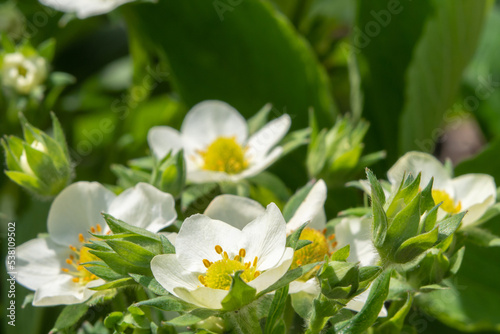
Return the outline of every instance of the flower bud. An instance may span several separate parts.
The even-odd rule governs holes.
[[[52,113],[53,125],[53,137],[48,136],[47,134],[31,125],[21,116],[24,132],[24,140],[13,136],[5,136],[2,140],[2,145],[5,151],[8,170],[5,171],[6,175],[13,181],[35,194],[44,197],[51,197],[56,195],[70,182],[72,171],[68,150],[62,130],[56,117]]]

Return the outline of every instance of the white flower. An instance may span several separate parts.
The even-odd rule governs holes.
[[[194,106],[185,117],[180,132],[167,126],[160,126],[152,128],[148,134],[148,143],[155,156],[159,159],[163,158],[170,150],[174,153],[183,148],[187,166],[187,179],[194,183],[229,181],[235,181],[256,175],[278,159],[282,151],[281,147],[272,148],[284,137],[290,126],[290,117],[286,114],[268,123],[264,127],[248,138],[248,126],[244,118],[232,106],[220,101],[204,101]]]
[[[124,4],[135,0],[38,0],[43,4],[50,7],[63,12],[71,13],[75,13],[79,19],[83,19],[88,17],[107,13]]]
[[[48,214],[48,236],[36,238],[17,247],[17,281],[29,289],[35,290],[33,305],[44,306],[82,303],[96,292],[87,288],[103,284],[102,280],[98,279],[78,263],[96,260],[83,245],[90,236],[87,231],[105,234],[110,230],[100,213],[105,212],[130,224],[155,232],[169,225],[176,219],[175,204],[172,196],[144,183],[140,183],[117,196],[97,182],[78,182],[66,187],[55,199]]]
[[[186,219],[182,225],[175,241],[176,254],[159,255],[154,257],[151,263],[151,269],[155,278],[167,291],[184,300],[201,307],[211,309],[221,309],[223,300],[228,294],[232,279],[230,275],[239,270],[244,270],[240,277],[250,286],[254,287],[258,293],[270,286],[282,277],[289,268],[293,258],[293,249],[286,246],[286,230],[284,218],[275,204],[271,203],[263,215],[257,217],[240,230],[219,220],[215,220],[205,215],[197,214]]]
[[[21,94],[28,94],[40,85],[41,85],[46,78],[47,74],[47,65],[45,59],[39,56],[26,57],[22,53],[16,52],[7,54],[3,57],[2,70],[2,81],[4,86],[11,87]]]
[[[417,176],[421,172],[421,177],[420,188],[426,187],[431,178],[434,177],[433,188],[433,197],[436,204],[442,202],[439,211],[439,218],[443,217],[447,214],[453,214],[464,211],[468,211],[462,222],[462,226],[470,226],[482,216],[496,201],[496,187],[494,179],[490,175],[484,174],[466,174],[452,179],[451,172],[440,162],[436,158],[429,154],[420,152],[409,152],[400,158],[388,172],[388,179],[393,186],[393,190],[397,189],[405,173]]]
[[[362,266],[373,265],[378,261],[378,254],[372,244],[370,236],[370,222],[363,221],[363,225],[353,220],[352,225],[348,225],[352,220],[344,220],[336,227],[335,240],[333,246],[323,233],[326,221],[323,207],[327,196],[327,188],[323,180],[318,180],[306,197],[289,220],[286,229],[288,235],[306,222],[311,222],[302,233],[301,239],[312,240],[312,244],[304,247],[303,251],[299,250],[295,252],[294,260],[292,266],[307,264],[322,261],[325,255],[348,244],[351,244],[351,254],[349,260],[355,262],[359,261]],[[215,198],[209,205],[204,213],[214,219],[222,220],[240,229],[264,212],[264,208],[259,203],[248,198],[231,195],[222,195]],[[315,277],[306,277],[290,283],[289,293],[293,294],[302,291],[315,295],[319,294],[320,290],[318,282]],[[366,291],[349,302],[346,307],[352,310],[360,311],[370,291]],[[305,247],[314,247],[316,252],[305,251]],[[386,316],[385,309],[383,309],[379,316]]]

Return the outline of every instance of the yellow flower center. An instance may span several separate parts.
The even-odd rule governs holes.
[[[442,202],[443,202],[440,207],[442,209],[447,212],[451,214],[455,214],[461,211],[461,202],[459,201],[456,206],[453,200],[447,192],[442,190],[432,190],[432,196],[436,204]]]
[[[312,242],[312,243],[294,252],[294,256],[292,264],[290,269],[294,269],[300,266],[312,263],[323,261],[325,256],[330,254],[329,250],[330,250],[328,242],[325,234],[321,231],[311,228],[305,228],[302,232],[300,236],[300,240],[308,240]],[[318,268],[316,268],[308,273],[302,276],[299,280],[306,281],[313,276]],[[328,238],[331,240],[334,238],[334,234]],[[334,246],[335,242],[331,245]]]
[[[260,271],[257,270],[257,257],[254,258],[253,262],[244,262],[244,260],[246,253],[245,249],[240,249],[239,254],[230,259],[227,252],[223,251],[221,246],[217,245],[215,248],[216,252],[221,255],[222,259],[215,262],[211,262],[206,259],[202,260],[207,269],[206,274],[198,277],[200,282],[205,286],[215,289],[229,290],[232,280],[231,275],[238,271],[243,271],[240,276],[244,282],[250,282],[260,275]]]
[[[248,167],[248,162],[245,158],[245,149],[237,142],[235,137],[219,137],[210,144],[205,151],[199,152],[203,159],[204,160],[203,169],[207,170],[223,172],[230,174],[235,174],[240,172]]]
[[[97,279],[97,277],[89,271],[86,268],[83,264],[88,262],[95,261],[99,261],[100,259],[94,255],[89,252],[91,250],[87,247],[81,246],[80,248],[70,245],[69,247],[72,252],[66,260],[66,264],[70,266],[70,268],[63,268],[61,269],[63,272],[73,276],[73,282],[82,284],[84,285],[93,280]],[[103,231],[101,227],[98,223],[95,228],[91,227],[92,233]],[[80,232],[79,237],[80,244],[88,242]]]
[[[27,70],[24,66],[20,65],[17,66],[18,73],[20,76],[25,77],[26,77],[28,71]]]

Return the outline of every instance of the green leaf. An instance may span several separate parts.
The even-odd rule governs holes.
[[[109,167],[113,173],[118,179],[117,183],[122,187],[127,188],[134,187],[137,183],[142,182],[148,183],[151,176],[147,173],[139,170],[135,170],[118,164],[113,164]]]
[[[137,306],[147,306],[156,308],[164,311],[168,311],[185,312],[190,311],[196,308],[196,306],[185,302],[171,295],[162,296],[142,301],[135,304]]]
[[[155,278],[147,276],[136,274],[131,274],[133,273],[129,274],[135,281],[151,291],[157,295],[163,296],[165,295],[169,295],[168,291],[166,290],[157,282]]]
[[[267,103],[271,103],[281,113],[285,112],[294,117],[293,128],[307,123],[307,110],[311,106],[315,109],[322,124],[331,124],[334,116],[334,107],[329,91],[327,77],[310,48],[303,39],[298,37],[292,25],[270,3],[259,1],[248,1],[239,3],[235,11],[234,5],[219,1],[211,2],[200,0],[189,2],[176,2],[161,0],[154,4],[145,3],[129,6],[126,15],[128,27],[134,30],[140,30],[140,35],[147,46],[154,46],[167,56],[172,79],[182,100],[190,107],[203,100],[216,99],[226,101],[237,109],[247,118],[252,115]],[[265,58],[258,52],[242,52],[243,49],[265,51]]]
[[[474,1],[435,0],[429,2],[434,6],[434,11],[427,21],[420,38],[413,51],[413,58],[406,72],[407,78],[405,89],[406,99],[400,120],[399,144],[400,152],[405,152],[415,149],[426,151],[432,151],[433,141],[437,140],[434,130],[442,124],[445,113],[454,103],[462,77],[462,73],[474,54],[483,26],[487,12],[488,1],[484,0]],[[448,54],[454,54],[453,61],[449,61]],[[469,28],[464,30],[464,25]]]
[[[267,123],[269,114],[272,109],[273,109],[272,105],[269,103],[265,105],[247,121],[249,130],[249,135],[253,134],[263,127]]]
[[[250,286],[243,281],[240,276],[243,271],[237,271],[232,278],[231,286],[230,287],[229,292],[226,296],[221,302],[224,310],[234,310],[238,309],[254,300],[256,295],[256,289]]]
[[[489,247],[500,246],[500,237],[492,233],[487,230],[475,227],[468,227],[461,230],[466,236],[468,242],[473,243],[479,246],[485,247]]]
[[[498,283],[498,277],[500,277],[500,268],[497,264],[500,260],[500,247],[482,247],[466,242],[466,249],[461,267],[454,279],[445,281],[449,289],[439,290],[424,294],[417,295],[415,300],[417,305],[423,309],[426,313],[436,318],[448,326],[463,331],[500,331],[500,318],[497,313],[500,308],[500,287]]]
[[[405,303],[398,309],[396,313],[391,316],[390,319],[385,322],[379,327],[377,328],[381,333],[388,334],[397,334],[401,333],[404,323],[406,317],[411,308],[413,301],[413,295],[408,292]],[[390,314],[391,310],[390,308],[389,312]],[[391,307],[392,309],[392,304]]]
[[[79,322],[82,317],[86,314],[89,307],[86,303],[79,304],[75,304],[66,306],[59,315],[52,331],[57,331],[67,329]]]
[[[291,298],[292,306],[295,311],[298,315],[304,319],[308,319],[310,316],[312,311],[313,303],[315,296],[307,292],[301,291],[297,293],[291,294]]]
[[[391,271],[385,271],[373,282],[369,295],[363,307],[359,313],[349,320],[335,324],[334,329],[334,333],[339,334],[344,334],[361,333],[370,327],[377,319],[379,313],[383,306],[389,291],[389,286],[391,274]]]
[[[39,55],[46,59],[48,63],[52,62],[55,52],[56,42],[55,38],[50,38],[40,44],[37,49]]]
[[[167,321],[168,324],[175,326],[190,326],[209,317],[217,314],[218,312],[213,310],[207,309],[196,309],[180,316]]]
[[[282,322],[283,314],[288,296],[289,287],[288,285],[279,289],[275,292],[274,296],[265,325],[264,334],[271,334],[278,331]]]

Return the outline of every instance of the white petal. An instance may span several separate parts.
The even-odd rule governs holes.
[[[129,224],[143,228],[153,232],[156,232],[173,223],[177,216],[175,209],[175,201],[172,195],[161,191],[151,185],[144,183],[139,183],[134,187],[126,190],[113,200],[109,207],[108,212],[114,217],[124,221]]]
[[[248,151],[247,150],[248,156],[251,160],[260,160],[282,139],[290,128],[291,120],[289,115],[286,114],[268,123],[261,129],[249,138],[247,145]]]
[[[199,169],[188,171],[186,177],[189,182],[194,183],[204,183],[221,182],[228,181],[233,182],[237,181],[241,179],[240,174],[228,174],[224,172],[218,172]]]
[[[253,161],[251,165],[247,169],[242,171],[242,173],[234,175],[242,179],[257,175],[271,165],[277,160],[278,160],[281,155],[283,151],[283,147],[276,147],[266,156],[259,160]]]
[[[192,290],[197,288],[201,284],[197,277],[197,275],[184,269],[177,260],[175,254],[166,254],[162,255],[158,255],[153,258],[151,262],[151,269],[154,277],[165,289],[171,293],[175,294],[174,289],[177,287],[183,287]]]
[[[228,290],[214,289],[202,286],[194,290],[188,290],[184,288],[180,287],[175,289],[175,293],[178,297],[187,301],[193,304],[200,306],[204,308],[213,309],[221,309],[222,307],[221,302],[227,295],[229,291]]]
[[[58,245],[49,238],[35,238],[16,247],[16,269],[17,273],[16,280],[24,286],[32,290],[35,290],[44,284],[52,282],[56,277],[62,275],[61,265],[70,254],[69,248]]]
[[[379,259],[378,254],[371,240],[371,219],[363,218],[365,219],[357,218],[343,218],[340,223],[335,226],[335,236],[337,243],[337,250],[349,244],[350,246],[350,253],[348,261],[353,262],[360,262],[361,266],[375,265]]]
[[[317,217],[325,217],[321,214],[324,213],[324,205],[327,195],[327,188],[325,182],[319,179],[311,189],[304,200],[297,209],[295,213],[287,224],[287,234],[288,234],[297,229],[306,222],[311,221]],[[325,228],[326,221],[326,217],[324,222],[322,219],[315,222],[315,226],[308,225],[309,227],[321,230]]]
[[[170,127],[166,126],[157,126],[150,129],[147,136],[148,143],[150,148],[154,154],[158,159],[161,159],[167,155],[171,150],[173,155],[178,152],[183,146],[183,145],[180,133],[176,130]]]
[[[64,189],[55,199],[51,206],[48,217],[48,231],[53,241],[61,245],[79,245],[78,233],[82,233],[86,236],[86,232],[93,226],[97,224],[105,224],[100,212],[106,211],[109,205],[115,197],[113,193],[97,182],[77,182]]]
[[[73,276],[67,275],[61,275],[52,281],[40,287],[36,290],[33,302],[33,306],[36,306],[68,305],[82,303],[91,297],[96,291],[87,289],[86,286],[76,283],[72,281]]]
[[[240,248],[244,248],[244,235],[240,230],[221,221],[212,219],[206,216],[200,214],[196,214],[187,218],[182,225],[176,239],[176,255],[179,262],[186,270],[200,273],[207,271],[202,260],[206,259],[213,262],[223,259],[215,250],[215,246],[218,245],[232,257],[238,255]]]
[[[317,281],[316,277],[314,277],[305,282],[297,280],[290,283],[289,288],[289,294],[291,294],[301,292],[305,292],[312,295],[316,296],[319,294],[320,290],[319,282]]]
[[[476,204],[483,203],[487,198],[492,197],[495,201],[496,197],[496,187],[495,182],[492,176],[484,174],[466,174],[453,179],[452,181],[455,191],[455,202],[461,201],[462,210],[465,210]]]
[[[259,270],[264,271],[275,266],[280,260],[285,250],[286,240],[286,223],[281,213],[276,204],[272,203],[267,206],[265,214],[255,219],[243,228],[243,232],[246,238],[244,247],[246,251],[246,257],[251,260],[258,256],[258,266]]]
[[[255,219],[259,216],[265,213],[265,208],[260,203],[245,197],[230,195],[220,195],[213,199],[205,211],[204,214],[213,219],[223,221],[239,229],[243,229],[247,224]]]
[[[369,294],[370,292],[371,286],[369,289],[357,296],[347,303],[346,308],[359,312],[362,309],[366,302]],[[387,311],[385,307],[384,305],[378,315],[378,317],[386,317],[387,315]]]
[[[475,222],[479,220],[488,209],[490,207],[495,204],[495,200],[493,196],[490,196],[481,203],[476,204],[471,206],[467,209],[467,212],[462,221],[462,227],[474,225]]]
[[[287,247],[283,255],[279,261],[276,266],[263,272],[256,278],[247,284],[257,289],[257,293],[267,288],[273,284],[281,278],[288,270],[292,262],[294,253],[292,248]],[[258,265],[259,271],[261,269]]]
[[[388,179],[394,187],[398,187],[402,180],[404,174],[408,175],[410,172],[415,178],[421,171],[421,182],[420,184],[422,188],[426,186],[432,177],[434,176],[433,189],[440,189],[445,190],[450,193],[449,187],[450,177],[448,172],[441,162],[431,155],[423,152],[408,152],[395,163],[387,173]]]
[[[45,5],[53,8],[60,11],[72,13],[76,14],[78,18],[83,19],[88,17],[97,15],[107,13],[119,6],[125,3],[130,2],[135,0],[66,0],[40,0],[41,3]]]
[[[238,111],[226,103],[221,101],[203,101],[194,106],[187,114],[184,120],[181,128],[181,132],[184,145],[188,151],[193,152],[197,150],[203,150],[215,140],[219,137],[236,137],[237,143],[244,144],[248,135],[248,130],[246,120],[238,112]]]

